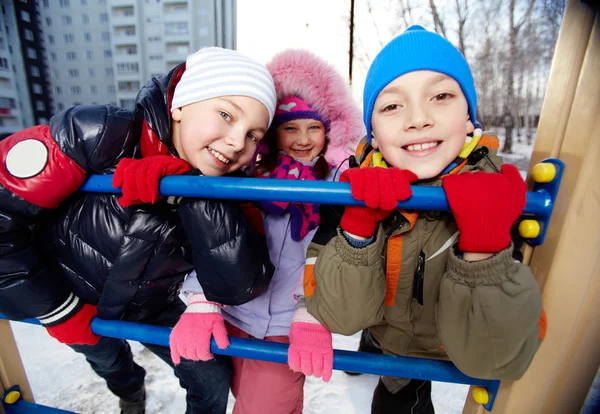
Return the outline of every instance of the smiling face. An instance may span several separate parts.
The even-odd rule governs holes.
[[[207,176],[219,176],[236,171],[252,160],[255,153],[257,144],[264,136],[269,124],[269,113],[266,107],[256,99],[243,96],[224,96],[198,102],[173,110],[172,142],[180,157]]]
[[[386,162],[392,166],[413,171],[421,180],[435,177],[454,160],[461,150],[468,134],[474,131],[473,123],[469,120],[467,101],[458,83],[451,77],[432,71],[415,71],[400,76],[386,86],[380,93],[376,99],[371,120],[373,133],[372,146],[381,152]]]
[[[320,154],[324,147],[326,138],[325,135],[325,128],[322,122],[314,119],[298,119],[283,123],[276,128],[276,140],[278,149],[283,151],[288,155],[302,162],[310,162]]]

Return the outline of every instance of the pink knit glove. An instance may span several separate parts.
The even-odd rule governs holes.
[[[301,307],[296,310],[292,318],[292,322],[289,335],[290,343],[288,354],[288,365],[293,371],[300,372],[306,375],[312,375],[318,378],[322,377],[324,382],[328,382],[332,376],[333,364],[333,356],[332,335],[330,331],[309,314],[305,307]]]
[[[210,348],[211,338],[213,335],[217,344],[220,349],[225,349],[230,345],[223,317],[221,314],[221,305],[207,300],[204,294],[192,294],[189,299],[189,304],[186,310],[173,329],[170,336],[170,342],[171,356],[173,361],[176,365],[180,363],[182,357],[189,360],[198,361],[207,361],[213,358]]]

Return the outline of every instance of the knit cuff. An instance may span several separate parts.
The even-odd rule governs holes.
[[[334,245],[336,252],[344,262],[354,266],[370,266],[380,261],[384,247],[384,243],[385,239],[383,233],[382,226],[379,226],[378,232],[374,237],[373,242],[363,247],[354,247],[344,235],[340,226],[337,230],[339,236],[335,238]]]
[[[82,309],[84,303],[80,299],[80,298],[71,293],[65,301],[58,307],[53,311],[47,314],[41,316],[37,318],[40,322],[42,326],[46,327],[50,327],[58,325],[64,322],[69,319]]]
[[[451,249],[448,260],[448,264],[447,277],[457,282],[471,286],[482,284],[495,284],[502,283],[507,277],[518,272],[520,263],[513,259],[512,254],[514,247],[511,242],[510,246],[504,249],[487,259],[476,261],[467,261],[458,257],[454,249]]]
[[[342,233],[350,245],[351,245],[356,248],[362,248],[367,246],[371,244],[375,240],[375,236],[374,235],[364,240],[360,240],[353,237],[348,233],[347,232],[342,230]]]

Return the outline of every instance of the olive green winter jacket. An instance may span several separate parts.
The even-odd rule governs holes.
[[[362,248],[352,247],[338,227],[328,232],[324,221],[308,249],[304,283],[308,311],[333,332],[350,335],[368,327],[386,354],[451,360],[462,372],[473,377],[508,380],[518,379],[525,372],[538,348],[545,333],[545,327],[540,290],[529,268],[512,259],[513,245],[484,260],[471,263],[461,259],[454,245],[459,231],[449,212],[410,212],[398,210],[379,226],[374,243]],[[503,161],[496,156],[497,140],[484,137],[481,142],[488,146],[489,155],[460,167],[459,173],[476,170],[492,171]],[[370,153],[358,157],[364,166],[370,165]],[[425,185],[441,186],[441,179]]]

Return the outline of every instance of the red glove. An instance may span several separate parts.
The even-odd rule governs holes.
[[[399,202],[410,198],[412,194],[410,183],[417,181],[418,177],[410,171],[396,168],[366,167],[368,168],[355,168],[346,170],[340,177],[340,182],[350,182],[352,195],[355,199],[363,201],[368,207],[346,206],[341,222],[341,228],[352,234],[363,237],[370,237],[374,234],[378,224],[392,213]]]
[[[114,187],[118,188],[122,187],[123,196],[118,201],[121,206],[126,207],[136,204],[147,203],[155,203],[158,198],[160,180],[165,176],[182,174],[191,170],[192,168],[187,162],[179,158],[167,155],[157,155],[139,159],[122,159],[116,168],[112,183]]]
[[[94,305],[84,304],[76,313],[64,321],[58,324],[50,326],[46,326],[44,319],[40,318],[40,322],[44,325],[50,335],[60,342],[65,344],[94,345],[98,343],[100,337],[92,332],[90,324],[93,319],[97,314],[97,309]]]
[[[465,173],[447,176],[443,181],[443,186],[452,212],[455,218],[460,233],[459,240],[459,249],[464,252],[494,253],[508,247],[511,242],[510,229],[522,212],[526,204],[526,184],[515,166],[508,164],[502,166],[500,173],[489,173],[485,172]]]

